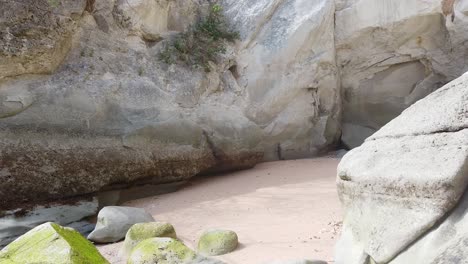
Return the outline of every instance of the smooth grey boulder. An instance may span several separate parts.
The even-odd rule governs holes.
[[[458,203],[468,184],[468,75],[466,74],[416,103],[368,139],[362,146],[351,151],[344,157],[338,167],[337,184],[340,198],[345,210],[343,235],[337,246],[337,263],[365,263],[368,256],[377,263],[387,263],[405,250],[411,249],[416,241],[442,219],[450,224],[450,220],[444,219]],[[443,249],[441,244],[432,248],[433,252]],[[429,263],[424,259],[413,263]]]
[[[112,206],[107,206],[100,210],[98,215],[96,227],[88,236],[89,240],[100,243],[106,243],[115,242],[123,239],[130,228],[134,225],[139,223],[154,222],[154,218],[147,212],[143,209],[130,207]]]

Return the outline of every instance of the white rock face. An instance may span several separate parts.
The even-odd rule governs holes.
[[[26,12],[1,12],[6,21],[0,25],[1,41],[9,40],[0,56],[0,68],[13,69],[18,63],[35,65],[35,60],[49,60],[47,75],[38,67],[32,66],[23,71],[0,71],[0,160],[3,166],[0,175],[0,208],[9,209],[15,201],[40,201],[121,188],[133,184],[153,184],[183,181],[200,173],[252,167],[264,159],[281,159],[314,156],[338,140],[340,133],[340,98],[334,48],[334,4],[330,1],[247,1],[220,1],[234,29],[242,34],[237,44],[228,46],[226,52],[211,72],[163,63],[157,57],[165,43],[175,34],[193,25],[196,20],[207,13],[209,2],[204,0],[177,1],[157,0],[94,1],[94,7],[69,0],[61,2],[59,10],[66,10],[62,13],[48,12],[45,24],[64,19],[50,32],[35,19],[42,14],[34,1],[29,1],[31,16]],[[24,51],[20,37],[23,28],[31,28]],[[16,2],[1,1],[11,11],[25,7]],[[50,51],[47,47],[63,47],[64,54]],[[21,29],[16,22],[22,19]],[[45,9],[56,10],[51,5]]]
[[[454,208],[465,191],[468,181],[468,75],[464,75],[409,108],[371,137],[360,147],[349,152],[339,165],[337,181],[339,194],[345,209],[344,230],[341,240],[337,246],[337,263],[368,263],[368,256],[377,263],[387,263],[399,254],[394,263],[449,263],[442,260],[458,256],[459,247],[451,248],[462,239],[466,239],[462,232],[458,233],[459,237],[441,238],[439,245],[436,237],[430,234],[440,232],[444,225],[447,229],[458,230],[458,226],[451,220],[460,218],[460,211],[444,218]],[[417,258],[417,254],[431,251],[430,257]],[[420,237],[434,227],[433,231],[418,241]],[[443,218],[442,226],[433,226]],[[429,250],[427,243],[432,243]],[[463,203],[460,210],[464,210]]]
[[[88,236],[89,240],[100,243],[106,243],[115,242],[123,239],[130,228],[135,224],[141,223],[154,222],[153,217],[143,209],[130,207],[114,206],[107,206],[100,210],[98,216],[96,227]]]
[[[468,228],[467,224],[468,200],[465,193],[459,204],[453,212],[449,214],[447,218],[439,225],[434,226],[430,231],[419,239],[415,244],[405,251],[403,252],[389,263],[393,264],[422,263],[421,260],[425,261],[424,263],[436,264],[453,263],[466,263],[468,256],[466,249],[466,245],[468,241]]]
[[[266,159],[284,159],[308,156],[318,152],[324,146],[336,141],[339,129],[339,115],[340,105],[338,83],[338,74],[335,61],[334,40],[334,2],[325,0],[315,1],[304,0],[284,1],[275,1],[223,0],[227,16],[233,21],[236,28],[240,30],[242,38],[237,63],[238,83],[247,100],[245,112],[248,118],[263,128],[266,135]]]
[[[337,1],[335,37],[336,43],[337,62],[341,75],[341,86],[344,95],[343,102],[343,142],[350,147],[360,146],[364,139],[401,113],[407,107],[468,70],[465,59],[468,54],[465,45],[468,35],[466,31],[468,18],[463,11],[466,1],[458,1],[454,8],[456,14],[453,23],[449,14],[446,18],[442,11],[442,1],[432,1],[414,0],[404,1],[392,0],[384,1],[362,0]]]

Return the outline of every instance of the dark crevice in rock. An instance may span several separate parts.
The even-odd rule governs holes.
[[[277,146],[276,153],[277,151],[277,156],[278,160],[284,160],[284,159],[282,155],[282,148],[280,143],[278,143]]]
[[[397,56],[394,54],[393,54],[388,57],[373,64],[367,67],[360,71],[363,72],[373,67],[378,66],[384,62],[394,58]],[[390,65],[393,66],[398,64],[392,64],[394,65]]]
[[[206,175],[218,173],[222,173],[239,170],[248,169],[253,167],[262,161],[264,155],[263,151],[244,151],[240,150],[233,153],[226,153],[216,145],[212,138],[207,131],[203,130],[203,135],[205,136],[208,146],[215,161],[213,165],[197,174],[198,175]]]
[[[209,148],[210,149],[213,156],[217,162],[223,161],[222,160],[222,154],[218,148],[215,145],[206,131],[207,130],[203,130],[203,134],[205,138]]]
[[[95,0],[87,0],[86,3],[86,5],[85,10],[91,13],[94,12],[95,8]]]
[[[237,65],[234,65],[230,67],[229,70],[232,74],[235,79],[238,80],[240,78],[240,74],[239,74]]]

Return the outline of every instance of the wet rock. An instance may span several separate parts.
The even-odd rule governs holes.
[[[92,199],[73,201],[64,204],[50,203],[46,205],[35,206],[30,209],[26,208],[20,208],[12,210],[3,211],[0,220],[0,246],[3,246],[30,230],[45,222],[54,222],[64,226],[72,224],[86,217],[91,216],[96,214],[98,210],[98,202],[96,198]],[[86,223],[84,226],[90,227]]]

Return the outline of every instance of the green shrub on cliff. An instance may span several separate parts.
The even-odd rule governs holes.
[[[160,59],[168,64],[179,63],[192,67],[201,67],[208,72],[210,71],[209,61],[213,62],[217,60],[218,55],[225,53],[226,49],[226,41],[232,42],[239,38],[239,33],[234,31],[229,30],[222,12],[222,7],[216,4],[211,6],[210,11],[207,17],[201,20],[192,28],[180,34],[164,47],[160,54]]]

